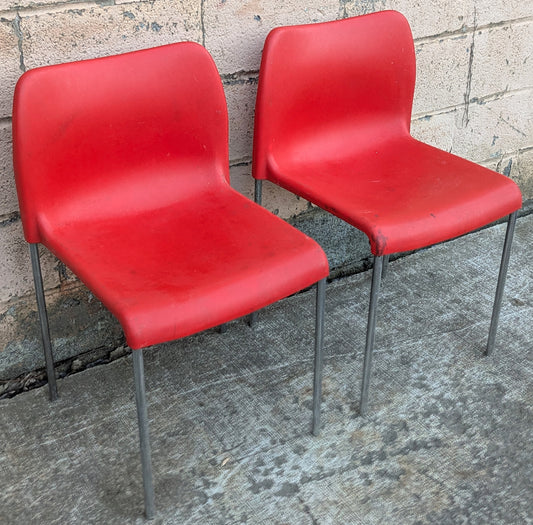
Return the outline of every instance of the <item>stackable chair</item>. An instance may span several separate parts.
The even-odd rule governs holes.
[[[267,37],[263,51],[256,104],[253,173],[256,180],[256,202],[261,202],[261,181],[268,180],[308,200],[356,227],[368,236],[374,261],[363,372],[360,412],[366,413],[380,281],[390,254],[417,249],[462,235],[508,215],[509,219],[486,353],[493,350],[517,210],[521,207],[521,194],[516,184],[500,174],[418,141],[410,136],[410,122],[415,81],[415,55],[411,31],[405,18],[399,12],[386,11],[353,18],[309,25],[275,28]]]
[[[222,84],[215,65],[207,51],[196,43],[180,43],[121,55],[35,69],[23,74],[15,90],[13,119],[13,141],[16,182],[25,237],[30,245],[51,399],[57,395],[37,243],[42,243],[72,270],[120,321],[133,357],[146,515],[155,515],[144,379],[142,348],[190,335],[248,314],[318,282],[313,410],[313,432],[318,433],[325,277],[329,274],[326,256],[317,243],[229,187],[228,116]]]

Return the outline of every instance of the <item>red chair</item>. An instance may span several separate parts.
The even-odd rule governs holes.
[[[418,141],[410,136],[410,122],[415,81],[415,55],[411,31],[405,18],[399,12],[385,11],[364,16],[318,24],[276,28],[268,35],[263,51],[256,104],[253,173],[256,180],[256,202],[261,202],[261,181],[266,179],[310,201],[363,231],[368,236],[374,262],[364,363],[360,413],[366,412],[380,280],[390,254],[417,249],[462,235],[507,215],[509,220],[487,348],[487,355],[493,348],[517,210],[521,207],[521,194],[516,184],[500,174]]]
[[[25,238],[30,244],[51,398],[57,395],[37,244],[42,243],[70,268],[120,321],[133,354],[146,516],[155,514],[144,385],[142,348],[189,335],[245,315],[318,282],[313,411],[313,432],[318,433],[322,352],[322,333],[325,278],[328,273],[327,259],[321,248],[312,240],[232,189],[229,184],[228,139],[228,114],[222,85],[215,65],[207,51],[196,43],[181,43],[110,57],[35,69],[23,75],[16,87],[13,116],[13,139],[15,174]]]

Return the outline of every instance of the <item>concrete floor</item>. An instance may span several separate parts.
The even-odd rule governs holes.
[[[241,320],[231,323],[224,335],[213,330],[144,352],[158,515],[153,523],[184,524],[505,524],[533,523],[533,445],[532,441],[533,355],[533,214],[518,220],[495,355],[483,357],[505,227],[497,226],[393,262],[382,290],[368,417],[357,417],[370,277],[368,272],[330,283],[327,288],[323,417],[323,431],[318,438],[310,435],[314,293],[306,291],[261,311],[258,324],[252,330]],[[43,387],[0,402],[0,524],[142,523],[143,504],[130,356],[59,380],[60,400],[51,404]]]

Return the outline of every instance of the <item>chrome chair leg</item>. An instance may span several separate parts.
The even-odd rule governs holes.
[[[262,180],[255,179],[254,192],[254,202],[259,205],[262,205]],[[255,311],[248,316],[248,323],[250,327],[253,327],[257,321],[258,317],[258,311]]]
[[[145,513],[146,519],[151,519],[155,515],[153,482],[148,419],[147,412],[145,391],[144,370],[142,350],[133,350],[132,353],[134,369],[135,395],[137,411],[141,458],[143,485],[144,493]]]
[[[314,378],[313,397],[312,435],[318,436],[320,429],[320,410],[322,390],[323,347],[324,331],[325,288],[326,282],[325,278],[317,282],[316,307],[315,338]]]
[[[256,179],[255,178],[254,198],[255,203],[262,205],[262,180]]]
[[[514,230],[517,216],[517,211],[509,215],[500,268],[496,292],[491,321],[487,346],[485,353],[487,356],[491,354],[494,347],[500,312],[503,294],[507,273]]]
[[[258,311],[255,311],[248,315],[248,325],[251,327],[253,327],[257,321],[258,317]]]
[[[383,257],[383,261],[381,279],[383,280],[385,279],[388,272],[388,268],[390,255],[386,255],[384,256]]]
[[[49,389],[49,397],[52,402],[58,398],[53,355],[51,345],[49,327],[42,277],[38,247],[38,243],[30,243],[30,251],[32,268],[38,311],[45,362]]]
[[[372,361],[372,355],[375,336],[375,329],[377,310],[383,263],[383,256],[376,256],[374,261],[368,319],[366,342],[363,369],[363,377],[361,393],[360,408],[360,415],[365,416],[367,409],[369,384],[370,380]]]

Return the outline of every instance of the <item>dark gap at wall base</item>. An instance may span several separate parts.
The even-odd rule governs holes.
[[[102,347],[82,353],[61,361],[55,363],[56,377],[59,379],[88,369],[97,366],[106,364],[128,355],[131,351],[124,343],[116,348]],[[0,400],[11,398],[19,394],[42,386],[47,383],[46,374],[46,369],[43,367],[22,374],[15,378],[7,380],[0,380]]]

